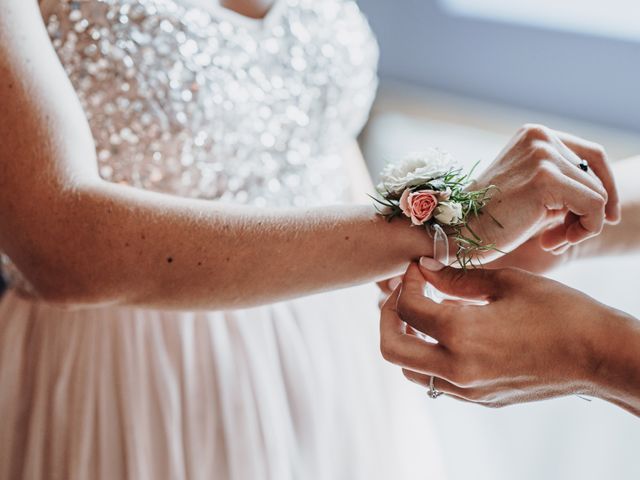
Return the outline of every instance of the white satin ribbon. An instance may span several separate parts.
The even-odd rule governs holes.
[[[448,237],[440,225],[434,224],[432,227],[434,231],[433,234],[433,258],[437,261],[445,265],[449,265],[450,258],[449,255],[449,244]],[[446,297],[430,284],[427,284],[425,292],[425,295],[437,303],[441,303]]]

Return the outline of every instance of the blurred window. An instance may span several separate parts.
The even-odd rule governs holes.
[[[508,22],[599,35],[618,38],[640,40],[640,0],[475,0],[442,0],[446,8],[456,13],[493,19]]]
[[[406,0],[399,2],[375,0],[359,0],[379,38],[382,52],[380,70],[383,77],[473,97],[640,132],[640,0]]]

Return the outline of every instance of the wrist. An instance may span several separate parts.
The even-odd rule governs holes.
[[[591,346],[591,354],[588,366],[587,377],[591,395],[623,406],[631,410],[633,404],[640,405],[640,322],[623,312],[607,307],[605,311],[600,317],[599,327],[592,333]]]
[[[387,233],[385,240],[393,255],[399,261],[404,263],[403,268],[406,268],[406,263],[417,260],[423,256],[433,257],[433,240],[429,235],[424,228],[412,225],[410,220],[402,217],[397,217],[389,221],[380,215],[376,215],[376,221],[385,225],[385,229]]]
[[[410,221],[403,219],[397,219],[392,221],[402,228],[401,235],[404,241],[400,243],[402,251],[398,253],[404,258],[409,261],[417,261],[421,256],[433,257],[433,238],[428,234],[424,228],[413,226]]]

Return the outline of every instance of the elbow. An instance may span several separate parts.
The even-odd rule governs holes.
[[[100,240],[104,235],[91,197],[87,202],[88,195],[95,197],[94,190],[77,188],[56,192],[48,198],[48,209],[43,209],[40,202],[26,199],[21,203],[22,209],[8,221],[4,230],[12,233],[2,238],[0,249],[6,252],[21,273],[30,292],[41,301],[68,308],[75,308],[111,304],[118,300],[117,295],[122,295],[120,278],[115,273],[111,260],[104,255],[105,245]]]
[[[108,288],[100,278],[90,269],[85,269],[71,261],[51,264],[51,262],[34,262],[35,257],[31,257],[26,268],[20,268],[24,273],[25,280],[31,292],[38,300],[66,309],[76,309],[96,307],[118,303],[118,299],[113,288]]]
[[[40,300],[46,303],[70,310],[102,306],[117,303],[117,299],[104,288],[99,285],[93,280],[68,269],[62,269],[54,272],[41,271],[31,276],[27,281],[34,295]]]
[[[90,283],[86,282],[79,282],[72,278],[67,277],[45,282],[41,279],[31,285],[31,286],[36,297],[43,302],[65,309],[72,310],[98,307],[113,304],[118,302],[111,296],[107,295]]]

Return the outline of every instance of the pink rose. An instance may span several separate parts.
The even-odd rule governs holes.
[[[410,218],[414,225],[421,225],[430,219],[438,203],[438,192],[430,190],[424,190],[412,192],[408,189],[403,192],[403,193],[400,199],[400,207],[405,215]]]

